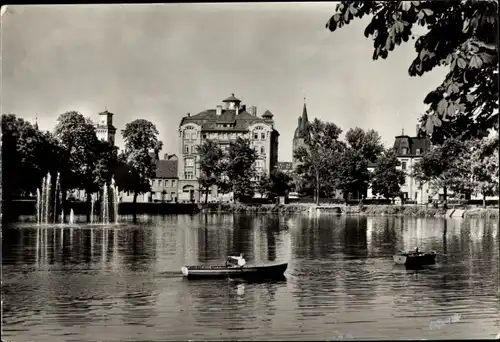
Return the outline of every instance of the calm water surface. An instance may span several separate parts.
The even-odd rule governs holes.
[[[494,338],[499,332],[499,237],[497,221],[397,218],[274,216],[201,215],[146,218],[141,224],[53,226],[43,227],[22,223],[3,228],[3,338],[15,341],[61,341],[216,340],[290,340]],[[187,281],[179,277],[181,265],[223,262],[227,254],[244,252],[248,262],[289,261],[286,281],[259,283],[240,282],[231,280]],[[443,253],[435,268],[410,272],[393,264],[392,254],[400,248],[413,248],[417,245]]]

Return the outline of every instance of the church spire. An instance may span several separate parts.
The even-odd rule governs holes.
[[[306,105],[306,99],[304,96],[304,102],[302,116],[302,124],[305,128],[305,126],[308,122],[307,108]]]
[[[37,131],[38,129],[38,113],[36,113],[35,124],[34,126]]]

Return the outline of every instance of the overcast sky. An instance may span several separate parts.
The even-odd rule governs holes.
[[[407,70],[415,55],[413,43],[397,47],[387,60],[372,61],[373,43],[362,34],[368,21],[357,21],[331,34],[324,25],[334,12],[336,3],[272,3],[238,4],[210,4],[9,6],[2,18],[2,113],[12,113],[34,122],[37,112],[40,128],[53,131],[58,115],[68,110],[76,110],[93,119],[105,108],[114,113],[114,123],[117,128],[117,144],[122,147],[123,141],[120,132],[126,123],[138,118],[144,118],[156,124],[164,144],[163,153],[177,153],[177,131],[181,117],[213,108],[233,92],[248,105],[257,105],[258,115],[269,109],[275,116],[276,128],[280,133],[279,161],[287,161],[292,159],[292,137],[306,97],[309,116],[333,122],[345,131],[356,126],[366,129],[373,128],[381,134],[385,144],[392,145],[394,136],[403,131],[414,134],[418,116],[426,109],[422,98],[443,80],[444,70],[438,70],[419,78],[409,78]]]

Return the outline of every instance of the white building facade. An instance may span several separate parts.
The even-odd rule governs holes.
[[[257,159],[254,165],[258,177],[264,174],[268,175],[277,165],[279,132],[274,127],[273,114],[269,111],[265,111],[261,117],[257,117],[257,110],[255,106],[247,108],[233,94],[228,98],[222,101],[224,105],[217,105],[215,109],[209,109],[192,116],[188,113],[181,121],[178,132],[180,142],[179,146],[178,175],[179,180],[178,197],[178,202],[199,202],[201,197],[198,179],[200,175],[199,158],[197,147],[209,140],[214,141],[226,152],[229,147],[230,143],[239,137],[249,139],[251,146],[257,153]],[[214,187],[208,196],[209,201],[228,201],[232,198],[231,194],[221,196]]]

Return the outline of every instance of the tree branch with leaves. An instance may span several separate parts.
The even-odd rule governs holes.
[[[422,119],[429,134],[446,123],[453,125],[459,120],[463,125],[465,117],[467,125],[462,128],[460,139],[470,139],[492,128],[498,129],[498,55],[497,24],[498,0],[473,1],[443,1],[342,1],[336,8],[336,12],[325,25],[331,32],[348,24],[353,20],[367,16],[371,19],[364,32],[365,37],[372,37],[374,46],[373,59],[387,58],[389,53],[398,45],[415,39],[414,32],[416,26],[424,27],[428,31],[415,40],[415,50],[417,54],[408,71],[410,76],[421,76],[437,67],[445,67],[449,70],[442,83],[428,94],[423,102],[429,106]]]

